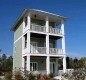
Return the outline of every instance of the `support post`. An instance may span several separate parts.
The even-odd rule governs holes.
[[[27,37],[27,51],[30,55],[30,32],[28,30]]]
[[[47,33],[46,38],[46,53],[49,54],[49,35]]]
[[[66,56],[64,56],[63,59],[63,73],[67,72],[66,71]]]
[[[49,20],[47,15],[46,17],[46,25],[45,23],[46,27],[46,32],[49,32]]]
[[[48,55],[46,58],[46,69],[48,75],[50,72],[50,57]]]
[[[27,71],[30,71],[30,55],[27,55],[27,66],[26,64],[27,68]]]
[[[65,44],[65,38],[64,25],[64,20],[62,20],[61,23],[61,28],[63,36],[62,39],[62,47],[64,56],[63,59],[63,71],[65,74],[66,70],[66,57]]]
[[[31,16],[30,11],[27,18],[28,19],[27,22],[28,28],[30,31],[31,21]]]

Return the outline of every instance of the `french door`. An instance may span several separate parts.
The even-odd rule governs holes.
[[[31,62],[30,65],[30,71],[37,71],[38,70],[38,66],[37,62]]]
[[[50,73],[56,74],[55,73],[55,62],[50,62]]]

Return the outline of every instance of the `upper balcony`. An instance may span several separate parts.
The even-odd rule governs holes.
[[[30,30],[40,32],[46,32],[46,27],[44,26],[33,24],[31,24]]]
[[[46,30],[46,26],[36,25],[38,24],[31,24],[30,29],[31,31],[44,32],[48,32]],[[60,29],[54,28],[49,26],[49,33],[53,34],[62,35],[62,30]]]

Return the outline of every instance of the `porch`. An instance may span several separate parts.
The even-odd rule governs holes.
[[[58,58],[53,57],[49,57],[49,63],[48,60],[47,56],[42,57],[40,56],[41,57],[35,56],[30,56],[30,65],[29,65],[28,58],[26,57],[24,57],[24,69],[25,69],[29,71],[31,71],[37,72],[42,74],[46,74],[53,73],[54,75],[58,75]],[[30,67],[30,70],[27,69],[29,68],[27,67]],[[25,59],[26,58],[28,59]],[[48,64],[49,64],[49,65],[48,66]]]

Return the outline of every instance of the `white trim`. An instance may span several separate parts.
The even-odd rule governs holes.
[[[14,44],[21,39],[23,35],[18,38],[18,39],[14,41]]]
[[[48,14],[54,16],[62,18],[66,18],[66,17],[58,15],[48,12],[40,10],[34,9],[30,9],[30,11],[35,11]]]
[[[50,35],[55,36],[63,37],[63,35],[53,34],[45,32],[41,32],[33,31],[30,30],[30,34],[31,33],[43,34],[48,35],[46,34]],[[29,30],[28,30],[24,32],[19,38],[14,41],[14,44],[26,34]]]
[[[52,54],[54,55],[48,54],[32,54],[34,53],[30,54],[29,55],[32,56],[45,56],[56,57],[64,57],[66,55],[63,54],[59,55],[61,54],[56,55]],[[28,54],[28,53],[29,52],[22,54],[24,55],[28,55]]]

